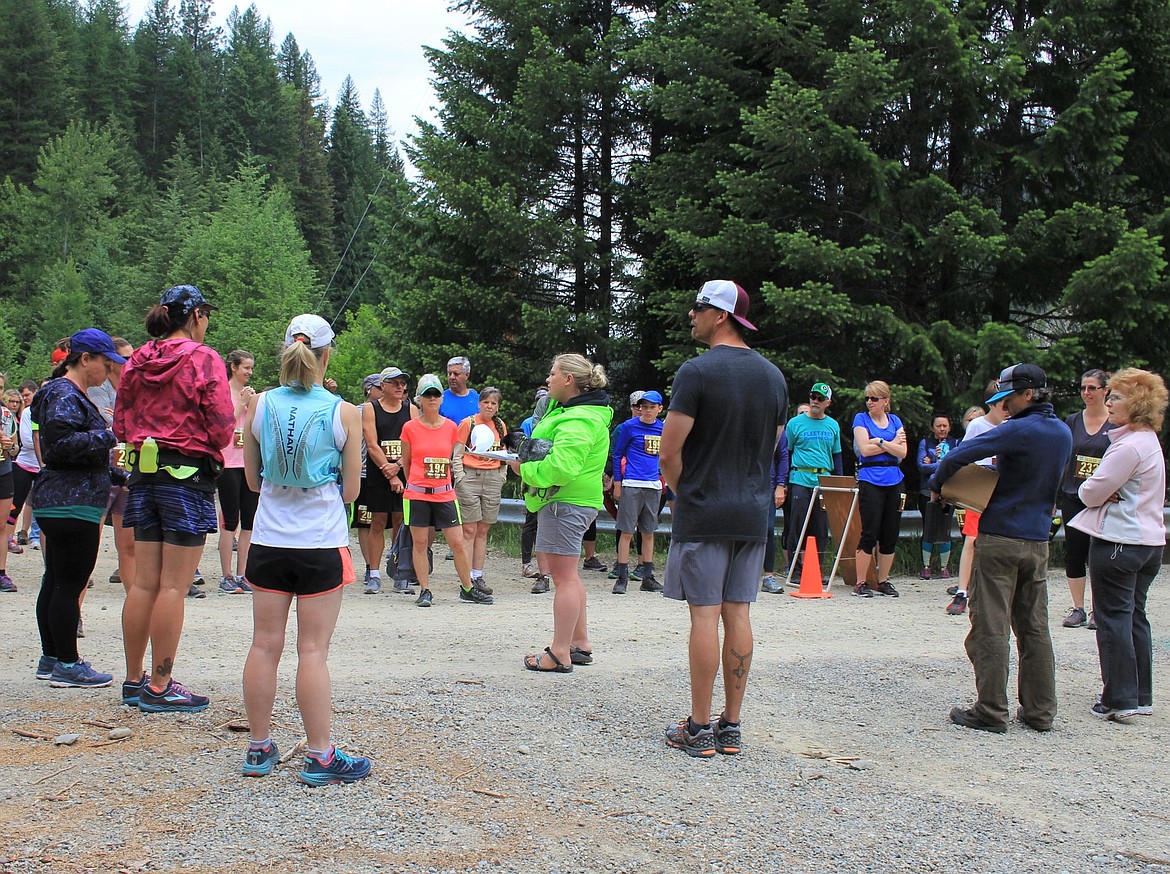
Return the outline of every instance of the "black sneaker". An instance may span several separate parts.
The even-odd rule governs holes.
[[[945,612],[949,615],[961,615],[966,612],[968,599],[967,594],[959,592],[954,597],[950,604],[945,608]]]
[[[618,595],[623,595],[627,594],[628,578],[618,578],[612,589],[612,593]]]
[[[607,565],[603,563],[595,556],[584,559],[582,567],[584,570],[588,570],[600,572],[605,572],[608,570]]]
[[[466,589],[460,586],[459,598],[462,601],[481,604],[494,604],[494,598],[473,584],[470,589]]]
[[[859,583],[853,588],[852,595],[857,597],[866,598],[870,598],[874,597],[874,592],[868,586],[865,581]]]
[[[946,588],[946,594],[953,596],[957,594],[959,590],[958,585],[954,585]]]
[[[665,733],[665,738],[667,745],[673,748],[682,750],[692,757],[707,758],[713,757],[716,753],[716,743],[714,733],[709,725],[700,729],[697,734],[692,735],[689,731],[688,719],[684,718],[678,722],[667,726]]]
[[[489,596],[490,595],[494,594],[494,590],[486,584],[485,578],[481,576],[472,578],[472,587]]]
[[[550,588],[550,579],[548,575],[539,575],[535,580],[531,588],[531,594],[543,594],[549,592]]]
[[[663,585],[657,581],[655,577],[652,575],[648,577],[644,577],[639,588],[643,591],[652,592],[659,592],[663,591]]]
[[[1008,726],[985,722],[970,709],[955,707],[949,713],[950,721],[957,725],[978,730],[1001,734],[1006,733]]]
[[[189,588],[187,598],[194,599],[202,599],[207,597],[206,593],[195,584],[193,582]]]
[[[886,581],[879,583],[874,592],[879,595],[891,597],[895,598],[899,597],[899,593],[888,579]]]
[[[741,732],[739,724],[726,724],[721,715],[720,718],[714,721],[712,727],[715,737],[715,745],[718,753],[726,755],[733,755],[741,753]]]
[[[420,592],[418,597],[415,602],[415,606],[422,607],[432,607],[432,594],[429,589],[423,588]]]

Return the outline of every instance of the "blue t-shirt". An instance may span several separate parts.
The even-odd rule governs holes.
[[[638,418],[632,418],[616,429],[612,449],[613,478],[625,486],[659,489],[661,485],[659,478],[659,445],[664,423],[659,419],[647,425]],[[623,457],[625,461],[624,469],[622,463]]]
[[[457,426],[465,419],[479,413],[479,396],[477,391],[471,389],[465,397],[457,397],[449,388],[444,391],[440,409],[440,414],[454,422]]]
[[[872,456],[859,456],[860,468],[857,480],[880,486],[893,486],[902,482],[903,476],[899,466],[902,460],[891,454],[885,452]],[[864,428],[871,438],[880,438],[888,442],[894,439],[898,431],[903,427],[900,419],[892,413],[887,413],[887,428],[879,428],[866,411],[855,415],[852,426]]]
[[[833,455],[842,453],[839,424],[829,416],[817,420],[807,415],[800,415],[790,420],[785,428],[790,458],[789,483],[811,488],[819,485],[819,473],[832,473],[835,467]]]

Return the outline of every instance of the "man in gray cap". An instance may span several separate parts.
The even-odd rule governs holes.
[[[1038,731],[1050,731],[1057,710],[1054,658],[1049,628],[1046,580],[1052,512],[1072,444],[1070,431],[1054,413],[1044,371],[1033,364],[1017,364],[1002,370],[988,405],[1002,401],[1010,418],[991,432],[961,443],[941,460],[930,482],[931,499],[936,501],[944,483],[963,466],[994,455],[1000,477],[980,521],[975,564],[976,585],[969,596],[971,629],[964,643],[975,673],[976,701],[970,708],[952,708],[950,721],[965,727],[997,733],[1006,733],[1009,716],[1007,687],[1011,633],[1015,632],[1019,657],[1019,720]]]

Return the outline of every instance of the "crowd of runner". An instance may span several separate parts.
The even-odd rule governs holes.
[[[614,428],[605,369],[577,354],[558,355],[533,399],[533,414],[511,431],[499,415],[503,394],[493,386],[470,388],[472,362],[461,354],[446,362],[446,387],[435,372],[414,376],[393,364],[363,379],[361,405],[344,403],[326,372],[335,334],[319,316],[299,315],[286,329],[278,387],[258,392],[250,384],[256,355],[238,348],[222,358],[203,342],[215,308],[194,285],[171,287],[145,317],[152,340],[139,348],[89,327],[56,344],[51,378],[0,394],[0,510],[7,516],[7,549],[0,549],[0,592],[18,591],[5,566],[7,554],[40,548],[44,566],[36,612],[42,652],[34,676],[55,688],[105,687],[115,680],[81,657],[82,611],[104,526],[111,526],[125,598],[122,619],[126,666],[121,702],[149,713],[203,711],[211,702],[174,679],[187,599],[206,597],[199,565],[207,534],[219,533],[220,595],[252,595],[255,629],[242,683],[251,732],[243,774],[263,777],[279,757],[269,729],[289,610],[296,603],[298,644],[297,695],[308,743],[300,780],[312,785],[359,780],[371,773],[370,760],[344,754],[330,742],[331,700],[327,656],[345,585],[356,580],[349,533],[356,528],[366,594],[386,592],[414,596],[417,607],[432,607],[434,543],[441,535],[458,576],[458,600],[488,607],[495,599],[483,569],[509,471],[520,478],[526,507],[520,571],[538,595],[554,589],[552,642],[523,661],[528,670],[563,673],[593,662],[582,571],[609,571],[597,554],[597,513],[604,508],[617,520],[612,593],[624,596],[631,582],[691,605],[692,713],[666,730],[666,742],[697,757],[740,752],[739,715],[752,648],[747,609],[759,591],[780,595],[775,558],[799,575],[804,532],[826,568],[830,526],[818,493],[821,477],[843,474],[841,428],[829,414],[835,389],[818,380],[790,419],[785,378],[747,345],[747,294],[723,279],[705,284],[688,315],[694,337],[711,348],[679,371],[668,416],[663,392],[648,388],[629,395],[629,416]],[[920,579],[949,579],[954,506],[938,496],[959,461],[1000,470],[1001,482],[984,513],[958,509],[963,545],[947,614],[973,613],[968,646],[981,699],[950,717],[964,727],[1005,731],[1007,616],[1016,628],[1015,598],[1037,585],[1054,524],[1037,537],[1035,511],[1064,517],[1071,610],[1062,624],[1096,629],[1105,681],[1094,715],[1119,720],[1152,712],[1150,633],[1143,604],[1158,563],[1149,556],[1166,541],[1161,519],[1164,473],[1157,436],[1167,401],[1162,380],[1143,371],[1086,371],[1079,384],[1085,408],[1061,423],[1052,414],[1046,377],[1035,365],[1015,365],[988,386],[985,407],[969,409],[957,439],[949,416],[938,413],[914,452],[923,518]],[[853,596],[899,596],[890,579],[905,498],[902,467],[913,451],[887,382],[865,385],[865,408],[851,419],[860,528]],[[1057,708],[1046,666],[1021,659],[1021,721],[1047,731]],[[1045,596],[1031,593],[1028,653],[1051,652]],[[1003,483],[1024,452],[1019,432],[1046,446],[1045,463],[1025,468],[1027,488]],[[666,505],[675,512],[663,583],[655,575],[655,536]],[[709,691],[722,662],[726,709],[713,724]],[[1021,575],[992,601],[1008,563]],[[742,378],[752,398],[734,404],[731,386]],[[1004,557],[1018,540],[1030,558]],[[1086,580],[1091,582],[1096,612],[1085,607]],[[783,534],[776,538],[776,509],[784,508]]]

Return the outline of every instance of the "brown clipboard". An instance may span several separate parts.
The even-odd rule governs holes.
[[[962,467],[943,484],[941,493],[942,501],[980,513],[984,512],[995,490],[999,476],[996,470],[976,464],[969,464]]]

